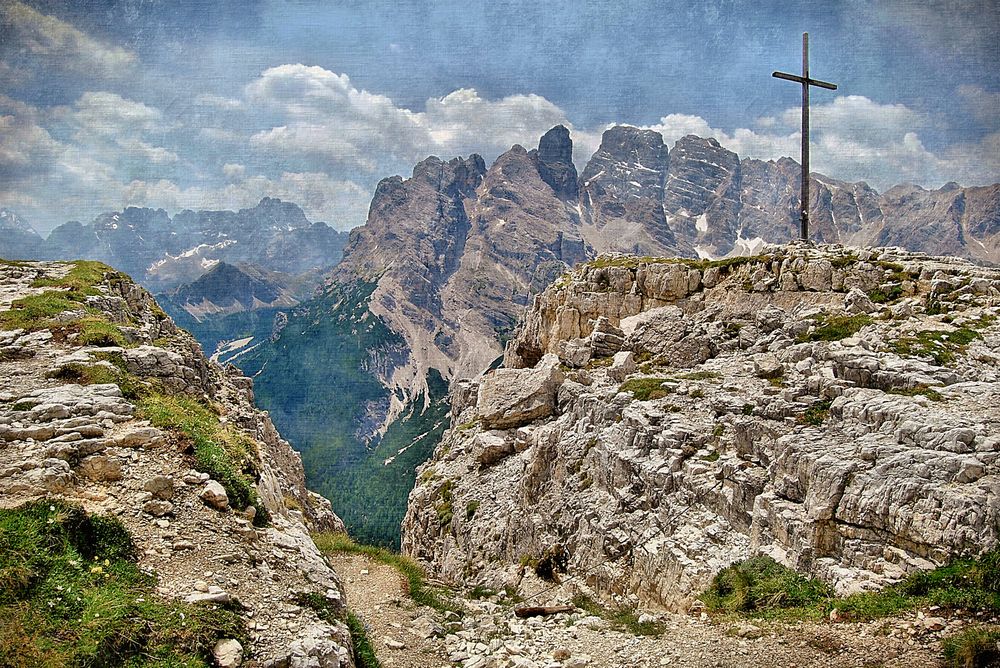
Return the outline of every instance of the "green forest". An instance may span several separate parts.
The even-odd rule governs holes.
[[[430,397],[417,396],[383,436],[366,443],[359,436],[368,406],[389,404],[388,390],[368,371],[375,364],[390,363],[405,354],[404,341],[368,310],[367,305],[376,284],[360,283],[338,289],[309,301],[293,312],[277,341],[268,341],[236,361],[246,374],[254,378],[257,403],[267,411],[283,436],[302,454],[309,487],[328,498],[355,540],[398,549],[400,540],[399,525],[405,512],[408,491],[414,486],[416,466],[428,458],[448,424],[447,384],[435,370],[427,379]]]

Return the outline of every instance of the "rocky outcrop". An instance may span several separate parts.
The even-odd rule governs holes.
[[[524,566],[558,550],[567,551],[567,572],[607,596],[684,609],[716,570],[759,552],[833,583],[842,592],[881,586],[960,554],[978,554],[1000,543],[999,451],[1000,447],[1000,272],[949,258],[931,258],[899,250],[796,246],[767,247],[761,256],[712,263],[608,255],[579,267],[536,298],[497,371],[458,386],[453,396],[453,426],[419,475],[403,526],[403,549],[447,581],[501,585],[519,582]],[[483,419],[481,401],[496,390],[490,375],[501,373],[508,388],[552,365],[550,355],[560,356],[564,375],[552,414],[504,427]],[[594,352],[594,331],[620,330],[622,350],[607,358]],[[446,489],[449,507],[476,509],[442,518],[437,510]]]
[[[691,247],[679,247],[673,231],[668,224],[663,206],[663,189],[668,167],[668,150],[658,132],[618,125],[604,132],[600,147],[588,163],[581,177],[580,205],[585,237],[590,246],[601,251],[613,251],[652,255],[694,255]]]
[[[310,530],[343,530],[343,526],[326,501],[306,489],[301,459],[279,435],[266,414],[254,408],[252,383],[232,367],[224,369],[206,360],[190,335],[176,329],[147,293],[118,272],[86,265],[86,287],[69,273],[80,268],[68,263],[0,263],[0,482],[0,507],[12,507],[34,499],[55,497],[82,505],[87,512],[118,517],[131,533],[138,547],[140,567],[156,574],[159,594],[193,603],[233,604],[242,611],[250,642],[246,648],[226,638],[216,646],[216,661],[237,665],[244,653],[260,666],[318,666],[334,668],[353,665],[348,627],[301,605],[307,597],[343,613],[345,604],[338,579],[309,537]],[[67,294],[62,285],[74,285],[86,295],[77,307],[40,320],[23,319],[32,299],[44,291]],[[196,439],[210,440],[233,460],[231,470],[207,463]],[[247,481],[249,488],[233,487],[233,476]],[[92,271],[104,277],[92,282]],[[218,472],[215,480],[205,469]]]

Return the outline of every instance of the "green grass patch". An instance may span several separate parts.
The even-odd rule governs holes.
[[[256,444],[246,435],[232,426],[220,424],[218,414],[206,405],[191,398],[170,396],[157,393],[151,393],[140,399],[138,407],[140,415],[151,422],[154,426],[178,432],[191,441],[194,451],[195,467],[198,471],[207,473],[225,487],[231,507],[243,510],[252,505],[255,509],[254,525],[263,526],[269,523],[269,514],[257,495],[254,482],[260,471],[259,455],[256,450]]]
[[[451,523],[454,515],[453,508],[453,499],[454,480],[448,479],[438,488],[439,498],[435,504],[435,508],[440,526],[446,526]]]
[[[670,380],[666,378],[655,378],[636,378],[630,379],[621,384],[619,388],[619,392],[631,392],[636,400],[643,401],[659,399],[665,397],[673,392],[673,388],[663,385]]]
[[[124,280],[124,275],[101,262],[82,260],[73,262],[73,268],[63,278],[39,278],[32,282],[31,287],[54,287],[63,288],[83,295],[92,296],[101,294],[96,285],[111,279]]]
[[[912,336],[904,336],[889,344],[890,349],[898,355],[908,357],[929,357],[939,366],[947,365],[953,362],[957,355],[964,353],[968,344],[981,336],[976,330],[968,327],[962,327],[951,331],[927,330],[918,332]]]
[[[313,539],[320,551],[326,554],[341,553],[364,555],[374,561],[388,565],[396,569],[405,580],[407,593],[416,604],[429,607],[440,612],[451,611],[461,613],[461,609],[449,599],[447,589],[428,585],[423,569],[411,559],[382,547],[358,544],[346,534],[342,533],[323,532],[313,535]]]
[[[891,284],[893,285],[882,286],[867,292],[867,295],[873,303],[882,304],[894,302],[903,297],[903,290],[901,284]]]
[[[83,345],[124,347],[130,344],[119,326],[110,322],[98,311],[86,305],[87,297],[101,294],[95,285],[108,280],[124,280],[124,276],[99,262],[78,261],[65,277],[57,279],[41,278],[34,281],[31,287],[52,287],[61,288],[13,300],[10,310],[0,313],[0,328],[33,331],[48,329],[65,333],[77,333],[77,343]],[[60,320],[55,318],[65,312],[81,312],[80,317]]]
[[[834,268],[843,269],[849,266],[851,266],[859,262],[859,258],[853,254],[846,254],[830,259],[831,264]]]
[[[236,638],[245,644],[247,639],[239,614],[231,607],[191,605],[159,598],[155,592],[156,578],[139,569],[131,536],[117,519],[86,514],[78,507],[54,500],[41,500],[17,508],[0,510],[0,665],[18,667],[55,666],[212,666],[212,648],[219,638]]]
[[[381,664],[378,659],[371,643],[367,636],[367,630],[361,619],[356,616],[353,612],[348,612],[347,619],[347,624],[350,631],[354,658],[357,668],[381,668]]]
[[[78,337],[75,342],[81,345],[101,347],[129,347],[129,342],[125,335],[118,326],[98,316],[87,316],[72,323],[72,328],[78,331]]]
[[[817,318],[817,325],[809,331],[797,337],[799,342],[832,341],[838,341],[853,335],[872,322],[871,316],[861,314],[852,316],[844,315],[835,315]]]
[[[471,520],[475,515],[480,505],[480,501],[476,500],[469,500],[466,505],[466,519]]]
[[[762,556],[736,563],[720,571],[700,598],[711,611],[747,614],[777,619],[824,619],[835,607],[841,617],[848,620],[868,620],[882,618],[929,606],[995,614],[1000,612],[1000,551],[995,550],[975,559],[958,559],[947,565],[932,570],[915,572],[900,582],[876,592],[865,592],[843,597],[834,597],[829,587],[818,580],[801,575],[779,564],[769,557]]]
[[[0,325],[4,329],[23,329],[29,331],[35,331],[46,328],[52,325],[52,318],[66,311],[79,310],[83,308],[80,303],[71,299],[64,291],[47,291],[40,294],[27,296],[13,301],[10,310],[0,313]]]
[[[931,387],[924,384],[920,384],[912,388],[902,389],[890,389],[886,393],[907,396],[915,396],[922,395],[933,401],[943,401],[943,395]]]
[[[803,414],[797,418],[797,423],[813,426],[821,426],[829,416],[830,408],[832,402],[829,400],[822,400],[813,404],[806,409]]]
[[[658,622],[646,621],[640,623],[635,610],[627,607],[609,608],[602,606],[583,594],[578,594],[571,599],[571,604],[590,615],[597,616],[609,622],[615,629],[636,635],[649,636],[660,636],[665,630],[664,624]]]
[[[1000,665],[1000,627],[994,626],[989,627],[977,626],[948,637],[942,640],[942,648],[945,660],[945,665],[949,668],[987,668]]]
[[[710,586],[700,598],[711,611],[746,613],[777,608],[786,608],[809,605],[828,599],[831,595],[829,587],[820,581],[803,576],[779,564],[772,557],[760,556],[724,568],[714,577]]]

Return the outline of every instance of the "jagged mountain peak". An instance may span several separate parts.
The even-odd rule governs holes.
[[[545,133],[540,139],[537,151],[539,172],[543,181],[550,185],[559,198],[565,200],[575,200],[578,195],[578,178],[577,171],[572,159],[573,145],[569,130],[564,125],[557,125]]]
[[[620,161],[642,165],[655,170],[665,169],[668,157],[668,151],[661,134],[655,131],[626,125],[618,125],[606,130],[602,135],[601,143],[595,156],[606,154]],[[589,163],[582,179],[586,180],[591,171]]]
[[[0,230],[7,231],[15,231],[30,234],[37,235],[37,233],[27,220],[24,219],[11,210],[6,208],[0,208]]]

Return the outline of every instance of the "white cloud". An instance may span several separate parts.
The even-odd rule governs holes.
[[[163,115],[160,110],[110,92],[84,92],[75,104],[74,120],[81,129],[98,135],[113,136],[123,133],[133,134],[160,130],[163,122]]]
[[[48,171],[66,147],[53,138],[47,130],[34,123],[30,118],[23,115],[0,115],[0,192],[6,193],[10,191],[15,183],[19,183]]]
[[[194,104],[200,106],[213,108],[223,110],[234,110],[243,108],[243,103],[241,100],[214,95],[206,94],[202,94],[194,97]]]
[[[811,106],[811,169],[842,180],[868,182],[879,190],[907,181],[935,188],[949,180],[960,180],[965,186],[996,182],[1000,176],[996,150],[998,142],[996,135],[990,135],[980,142],[949,148],[938,154],[926,149],[919,132],[929,127],[929,121],[919,113],[901,104],[881,104],[862,96],[838,96],[832,102]],[[743,157],[771,160],[786,156],[800,158],[800,108],[789,108],[776,116],[758,119],[756,129],[738,128],[731,132],[714,128],[702,117],[679,114],[667,115],[650,128],[662,133],[668,145],[687,134],[716,138],[723,145]],[[981,102],[990,100],[984,91],[967,89],[963,95]]]
[[[138,60],[135,54],[120,47],[110,45],[93,38],[71,25],[53,16],[46,15],[16,0],[0,3],[0,22],[10,30],[3,39],[22,53],[44,58],[51,64],[61,68],[92,76],[119,77],[127,73]]]
[[[227,163],[222,166],[223,173],[226,177],[235,179],[243,177],[246,172],[246,168],[243,164]]]
[[[179,158],[174,151],[151,143],[153,138],[177,126],[165,119],[161,110],[110,92],[85,92],[77,101],[66,119],[74,131],[74,139],[81,147],[86,147],[97,157],[110,163],[128,162],[131,169],[143,169],[145,165],[154,168],[178,162]]]
[[[268,69],[245,89],[248,101],[281,114],[281,124],[256,133],[251,143],[261,150],[278,151],[362,169],[369,172],[398,167],[398,163],[411,164],[431,154],[447,157],[481,151],[489,160],[517,142],[532,148],[544,132],[558,123],[568,124],[565,113],[555,105],[539,95],[513,95],[497,100],[486,100],[473,89],[459,89],[443,97],[428,99],[420,112],[397,106],[389,97],[354,88],[347,74],[338,74],[320,67],[291,64]]]

